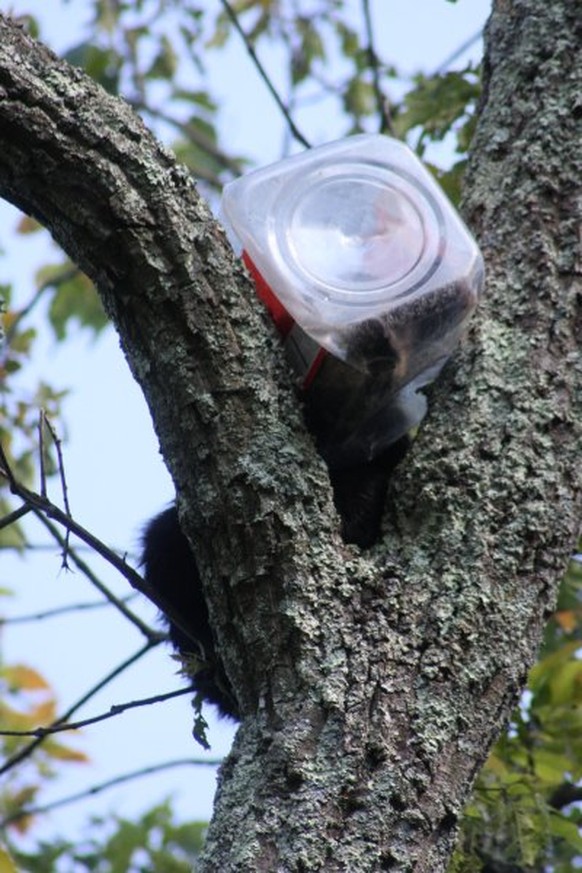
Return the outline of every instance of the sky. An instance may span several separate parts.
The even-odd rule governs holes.
[[[51,385],[71,389],[65,404],[66,437],[65,460],[73,516],[104,541],[134,556],[138,552],[140,532],[145,521],[172,500],[173,488],[160,456],[143,397],[130,375],[112,330],[94,342],[80,331],[61,346],[46,335],[27,375],[31,385],[39,375]],[[111,610],[101,610],[5,627],[1,639],[3,658],[8,662],[22,661],[40,669],[57,690],[63,709],[142,644],[139,634]],[[125,772],[165,760],[203,756],[191,737],[192,716],[188,698],[184,698],[131,712],[88,729],[67,741],[88,753],[91,764],[67,767],[41,797],[45,802],[81,790]],[[407,70],[433,70],[484,25],[490,8],[490,0],[410,0],[376,0],[371,4],[380,55]],[[249,155],[258,166],[279,159],[284,138],[282,120],[242,46],[233,38],[226,54],[209,57],[209,77],[215,81],[222,105],[221,128],[240,153]],[[112,811],[131,817],[171,794],[180,819],[210,818],[215,779],[212,770],[188,768],[142,779],[44,816],[33,836],[76,835],[90,814]],[[15,616],[97,598],[81,574],[62,571],[59,556],[52,548],[25,559],[0,556],[0,588],[11,588],[16,596],[0,600],[0,611]],[[18,214],[0,200],[0,283],[13,280],[20,300],[28,300],[34,288],[34,273],[39,265],[59,258],[48,239],[31,240],[14,235]],[[160,646],[97,697],[79,715],[85,717],[108,710],[111,705],[172,690],[181,684],[168,650]],[[0,10],[38,15],[45,40],[57,53],[81,41],[88,8],[84,0],[14,0],[10,3],[0,2]],[[301,113],[301,126],[312,142],[321,143],[336,137],[337,120],[314,108]],[[231,725],[209,718],[212,758],[226,754],[234,732]],[[100,564],[100,577],[120,594],[126,589],[109,568]],[[459,62],[480,57],[481,45],[477,42]],[[142,613],[154,622],[156,612],[143,603]],[[47,541],[40,530],[31,532],[32,541]],[[274,77],[276,60],[267,54],[264,61],[272,63]],[[353,1],[354,15],[361,3]]]

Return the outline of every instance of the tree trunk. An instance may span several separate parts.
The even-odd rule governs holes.
[[[340,542],[326,474],[306,434],[275,337],[257,305],[252,290],[184,170],[156,144],[130,110],[0,17],[0,194],[40,219],[97,284],[135,376],[144,390],[181,503],[185,525],[204,575],[212,618],[245,717],[221,776],[204,871],[440,871],[446,868],[464,801],[485,756],[517,698],[538,645],[580,517],[581,377],[576,195],[581,173],[576,126],[580,89],[576,8],[569,0],[498,0],[488,28],[485,94],[467,186],[467,218],[479,236],[488,266],[487,293],[469,338],[432,392],[432,414],[394,481],[384,540],[361,557]]]

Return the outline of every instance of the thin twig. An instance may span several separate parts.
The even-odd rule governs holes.
[[[10,814],[0,821],[0,828],[25,817],[41,814],[55,809],[96,795],[108,789],[132,780],[157,773],[164,770],[186,766],[200,766],[217,767],[222,763],[222,759],[181,759],[147,767],[142,769],[118,776],[103,783],[94,786],[84,791],[54,801],[41,806],[24,808]]]
[[[27,540],[20,548],[25,548],[27,553],[36,552],[49,552],[54,553],[54,544],[49,542],[31,542]],[[8,526],[20,517],[32,511],[29,507],[23,505],[17,510],[9,515],[0,518],[0,529],[5,526]],[[13,550],[20,547],[7,543],[0,543],[0,552]],[[79,552],[90,552],[91,550],[86,544],[79,543],[76,549]],[[16,515],[16,519],[9,520],[12,515]]]
[[[13,524],[17,522],[21,518],[25,515],[32,511],[29,506],[24,505],[4,516],[0,520],[0,530]]]
[[[80,539],[121,573],[135,589],[150,596],[150,591],[139,574],[118,555],[110,549],[101,541],[49,500],[30,490],[18,482],[14,476],[2,447],[0,445],[0,471],[6,478],[9,484],[11,492],[21,498],[30,509],[56,521]],[[154,596],[149,598],[156,602]]]
[[[68,555],[77,568],[82,572],[91,583],[106,599],[112,605],[133,624],[140,630],[147,640],[153,642],[160,641],[164,636],[153,630],[126,606],[123,598],[119,598],[110,591],[108,587],[104,585],[85,561],[77,554],[76,550],[67,545]],[[40,522],[49,532],[63,550],[65,540],[52,522],[41,512],[33,510],[35,515]]]
[[[225,10],[235,29],[241,38],[259,74],[283,115],[295,139],[306,148],[311,148],[310,143],[298,129],[282,99],[273,84],[240,23],[237,14],[228,0],[221,0],[221,3]]]
[[[58,464],[63,500],[63,504],[67,515],[71,516],[70,506],[68,499],[68,488],[66,480],[63,454],[62,449],[62,442],[51,422],[45,410],[41,409],[41,415],[42,421],[48,430],[50,434],[57,453]]]
[[[391,121],[387,109],[387,101],[382,91],[380,77],[380,68],[379,59],[374,46],[374,34],[369,0],[362,0],[362,6],[365,25],[367,44],[367,51],[370,67],[372,73],[373,85],[377,108],[380,120],[380,124],[379,133],[385,133],[391,130]]]
[[[57,462],[61,487],[64,508],[67,515],[71,518],[71,513],[68,498],[68,490],[65,472],[63,451],[62,450],[62,443],[49,419],[45,410],[41,409],[40,413],[41,429],[41,435],[45,426],[51,436],[57,455]],[[62,560],[62,565],[64,569],[68,569],[68,561],[70,535],[68,529],[63,541]],[[43,458],[42,444],[41,446],[40,458]],[[46,489],[43,495],[46,496]]]
[[[40,477],[40,493],[43,498],[47,497],[46,473],[45,464],[44,426],[43,410],[41,410],[39,415],[38,426],[39,463]]]
[[[8,459],[1,445],[0,446],[0,473],[5,476],[12,492],[14,493],[13,489],[19,486],[10,466]]]
[[[148,642],[134,654],[120,664],[89,690],[64,713],[52,723],[52,727],[69,721],[70,717],[89,700],[127,669],[147,653],[150,649],[154,647],[155,643]],[[0,775],[9,771],[31,755],[44,740],[43,736],[32,741],[6,761],[0,768]]]
[[[436,67],[431,75],[438,75],[447,72],[452,64],[475,43],[482,38],[483,31],[481,27],[479,30],[466,40],[450,55],[440,64]]]
[[[0,474],[5,476],[9,484],[11,492],[19,497],[49,531],[62,548],[63,539],[56,528],[50,523],[49,519],[53,518],[78,537],[119,571],[130,583],[135,589],[144,593],[146,586],[140,575],[121,558],[96,537],[84,528],[45,497],[29,490],[15,479],[2,446],[0,446]],[[89,576],[91,580],[102,593],[134,623],[140,624],[120,603],[95,577],[90,577],[91,570],[77,557],[78,565]]]
[[[5,617],[0,617],[0,627],[21,624],[31,623],[54,618],[59,616],[77,612],[90,611],[110,606],[111,604],[107,598],[103,600],[73,604],[66,606],[54,608],[35,613]],[[137,595],[135,593],[126,596],[120,600],[124,604],[134,599]]]
[[[12,493],[16,495],[33,510],[39,519],[47,526],[48,519],[53,519],[84,542],[100,555],[126,578],[132,587],[143,594],[159,608],[187,637],[197,644],[196,638],[187,624],[187,620],[165,596],[148,583],[122,558],[114,552],[101,541],[49,500],[36,493],[31,491],[19,482],[14,475],[2,446],[0,444],[0,476],[4,475],[8,482]],[[114,597],[111,601],[117,606],[119,601]],[[111,599],[110,595],[104,587],[103,593]]]
[[[0,729],[0,736],[29,737],[43,738],[49,735],[83,728],[120,715],[127,710],[162,702],[187,694],[192,694],[196,689],[192,686],[187,686],[180,689],[151,697],[128,702],[121,704],[115,704],[111,706],[108,712],[74,722],[68,722],[64,724],[55,724],[48,726],[40,726],[31,730],[24,731]]]

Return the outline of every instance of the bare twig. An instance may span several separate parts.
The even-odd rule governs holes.
[[[241,25],[236,12],[228,0],[221,0],[221,3],[233,25],[235,29],[241,38],[259,74],[283,115],[295,139],[306,148],[311,148],[310,143],[298,129],[281,97],[275,88],[269,76],[257,55],[251,43]]]
[[[12,492],[14,493],[14,488],[18,487],[17,481],[10,466],[8,459],[1,445],[0,446],[0,472],[6,479]]]
[[[70,518],[71,514],[68,498],[68,489],[66,479],[64,463],[64,458],[62,450],[62,443],[49,419],[45,410],[41,408],[39,420],[39,456],[41,468],[41,495],[46,498],[47,496],[46,483],[46,477],[44,467],[44,446],[43,437],[45,429],[49,432],[57,454],[57,462],[65,512]],[[68,529],[63,541],[62,552],[62,565],[64,569],[68,569],[69,542],[70,538]]]
[[[388,111],[387,101],[382,91],[380,77],[380,66],[379,59],[374,46],[374,35],[371,16],[370,4],[369,0],[362,0],[362,6],[365,25],[367,44],[367,52],[373,80],[373,85],[380,122],[380,133],[385,133],[391,130],[391,122]]]
[[[100,591],[109,603],[113,606],[141,631],[148,641],[155,642],[163,638],[159,633],[153,630],[125,605],[124,599],[116,597],[101,581],[85,561],[77,554],[76,550],[67,545],[67,551],[68,555],[77,568],[82,572],[95,588]],[[37,518],[49,532],[63,550],[65,547],[65,539],[56,527],[43,513],[37,510],[33,510]]]
[[[97,601],[72,604],[70,605],[46,610],[36,613],[32,613],[7,617],[0,617],[0,627],[21,624],[31,623],[53,618],[71,613],[89,611],[110,606],[111,602],[107,599]],[[121,599],[124,604],[136,598],[136,594],[131,594]]]
[[[21,518],[27,514],[32,511],[31,507],[24,505],[4,516],[0,520],[0,530],[13,524]]]
[[[58,466],[63,499],[63,504],[67,515],[71,516],[70,506],[68,499],[68,488],[66,480],[63,454],[62,449],[62,442],[50,420],[45,410],[42,408],[40,413],[42,423],[48,430],[50,434],[57,453]]]
[[[11,492],[19,497],[35,514],[54,536],[59,533],[47,522],[52,518],[80,539],[121,573],[134,589],[142,593],[160,609],[185,634],[197,645],[196,639],[189,627],[186,620],[166,597],[146,582],[130,565],[95,536],[84,528],[69,515],[46,498],[30,490],[20,483],[14,475],[2,446],[0,444],[0,476],[4,475],[8,482]],[[96,585],[116,607],[120,609],[120,601],[112,595],[105,586]],[[153,633],[144,625],[139,627],[150,640]],[[158,643],[159,634],[153,642]],[[131,619],[135,625],[135,620]]]
[[[25,817],[41,814],[55,809],[96,795],[108,789],[132,780],[157,773],[161,771],[178,767],[191,766],[198,766],[217,767],[222,763],[222,759],[196,759],[180,759],[148,767],[119,776],[100,784],[91,787],[84,791],[57,800],[41,806],[24,808],[10,814],[0,821],[0,828]]]
[[[47,497],[46,473],[45,462],[44,422],[43,411],[41,408],[39,416],[38,425],[39,464],[40,476],[40,493],[43,498]]]
[[[432,75],[438,75],[447,72],[452,64],[475,43],[482,38],[483,32],[482,27],[479,30],[466,40],[450,55],[433,71]]]
[[[149,590],[138,573],[118,555],[110,549],[101,541],[49,500],[30,490],[16,480],[3,450],[0,445],[0,471],[7,479],[11,492],[21,498],[29,508],[45,518],[52,518],[74,534],[119,571],[133,587],[149,596]]]
[[[130,709],[167,701],[167,700],[195,692],[194,686],[187,686],[180,689],[151,697],[112,705],[109,711],[96,716],[74,722],[56,723],[49,726],[40,726],[31,730],[24,731],[0,729],[0,736],[29,737],[43,738],[49,735],[83,728],[120,715]]]

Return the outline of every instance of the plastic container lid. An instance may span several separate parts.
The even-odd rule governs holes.
[[[466,279],[470,285],[472,276],[481,271],[481,258],[476,244],[447,198],[413,152],[399,141],[380,135],[360,135],[319,147],[244,176],[225,187],[222,206],[226,218],[260,273],[299,325],[336,355],[343,344],[335,334],[350,325],[385,313],[452,282]]]

